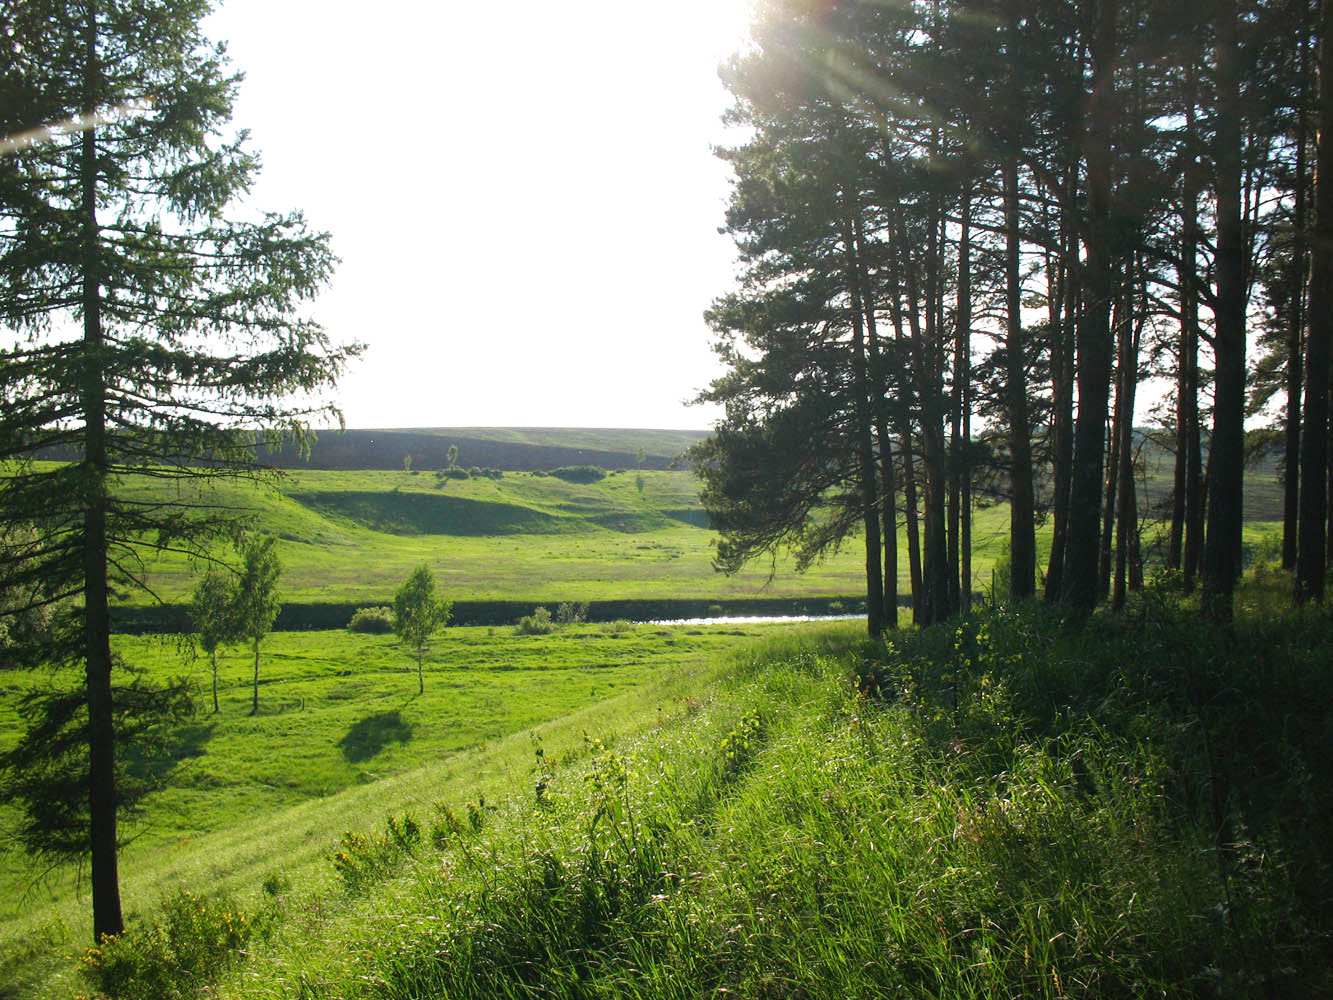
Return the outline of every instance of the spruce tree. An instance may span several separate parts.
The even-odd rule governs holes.
[[[10,467],[0,486],[0,529],[33,530],[44,542],[25,562],[49,601],[66,608],[62,637],[47,648],[50,659],[83,666],[88,718],[91,887],[94,938],[123,930],[117,871],[116,727],[112,701],[110,606],[114,594],[141,585],[137,572],[143,548],[203,550],[229,525],[234,513],[211,506],[198,481],[254,470],[256,432],[271,442],[304,437],[311,421],[339,417],[322,396],[359,348],[335,345],[299,309],[328,280],[335,262],[326,235],[311,231],[299,213],[242,217],[227,210],[253,183],[259,160],[228,127],[239,77],[229,70],[223,47],[208,42],[200,31],[208,0],[0,0],[0,122],[8,140],[0,159],[0,456]],[[135,500],[120,487],[134,473],[175,480],[184,500],[167,506]],[[37,453],[70,459],[54,465],[34,463]]]

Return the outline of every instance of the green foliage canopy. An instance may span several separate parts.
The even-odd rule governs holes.
[[[395,593],[393,608],[394,631],[400,639],[416,651],[418,669],[419,693],[424,693],[423,657],[425,644],[436,631],[447,624],[451,616],[452,601],[436,598],[436,581],[428,565],[423,564],[412,572]]]

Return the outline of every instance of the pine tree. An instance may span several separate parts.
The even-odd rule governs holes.
[[[337,346],[297,311],[329,279],[334,262],[326,235],[310,231],[299,213],[238,222],[226,215],[229,202],[249,189],[259,164],[240,135],[225,134],[239,77],[229,72],[223,50],[200,34],[208,0],[0,0],[0,78],[7,152],[0,156],[0,375],[0,456],[13,470],[0,485],[0,529],[33,529],[44,543],[28,562],[39,570],[48,602],[68,601],[62,637],[47,649],[51,660],[83,665],[89,756],[89,844],[94,938],[123,930],[117,871],[115,747],[109,608],[114,593],[141,585],[136,572],[143,548],[201,550],[228,527],[233,514],[189,497],[200,480],[253,470],[256,430],[270,443],[304,436],[311,420],[339,416],[321,397],[359,348]],[[187,499],[166,507],[135,502],[120,487],[135,472],[176,480]],[[33,463],[39,449],[60,449],[74,460],[55,465]]]

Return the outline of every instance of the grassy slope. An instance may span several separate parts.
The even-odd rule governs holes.
[[[344,841],[345,869],[246,903],[265,929],[219,986],[219,995],[250,998],[589,997],[942,997],[1307,996],[1331,993],[1333,730],[1324,710],[1333,689],[1327,656],[1333,625],[1322,608],[1298,615],[1273,598],[1284,582],[1242,592],[1233,634],[1200,628],[1196,612],[1159,593],[1125,615],[1071,627],[1038,608],[992,613],[872,649],[849,628],[760,650],[726,670],[680,677],[616,719],[602,717],[591,741],[547,741],[540,756],[517,750],[475,825],[433,822],[426,779],[388,813],[414,812],[426,831],[417,841],[397,842],[382,821],[377,835]]]
[[[319,884],[328,873],[327,858],[344,829],[361,829],[409,803],[447,800],[457,809],[480,794],[493,795],[531,756],[529,732],[542,733],[552,747],[575,746],[584,727],[603,732],[630,718],[643,720],[670,706],[680,684],[695,683],[739,644],[802,626],[638,628],[623,633],[596,626],[576,626],[542,637],[512,635],[512,629],[451,629],[432,643],[426,659],[426,694],[417,696],[414,658],[391,637],[330,633],[275,633],[265,641],[261,666],[261,711],[249,716],[251,661],[243,650],[228,651],[221,663],[221,713],[212,714],[206,661],[185,662],[172,641],[118,636],[117,646],[128,662],[158,678],[191,673],[201,689],[200,715],[178,732],[169,787],[151,798],[142,820],[121,833],[133,838],[120,863],[127,910],[155,910],[162,896],[180,886],[251,894],[271,870]],[[75,872],[67,870],[35,885],[33,864],[11,845],[2,845],[0,857],[0,997],[70,995],[62,980],[71,970],[68,958],[87,938],[86,887],[79,892]],[[22,685],[50,683],[50,674],[8,675],[0,695],[0,744],[15,739],[14,696]]]
[[[267,529],[279,535],[284,597],[293,602],[385,603],[410,570],[424,561],[432,567],[449,597],[471,600],[590,601],[633,598],[699,598],[853,596],[863,592],[864,556],[856,539],[803,574],[796,574],[790,560],[757,564],[731,578],[711,570],[713,534],[704,527],[694,478],[687,472],[644,472],[641,492],[634,473],[613,474],[598,483],[579,485],[548,476],[509,472],[503,479],[438,480],[428,473],[307,470],[290,473],[279,490],[235,485],[219,487],[212,499],[251,511]],[[974,527],[976,586],[989,582],[989,569],[1007,529],[1007,507],[978,510]],[[149,563],[153,587],[169,602],[187,601],[196,571],[184,557],[168,556]],[[906,537],[900,544],[899,589],[908,593]],[[130,490],[150,490],[151,484],[131,483]]]

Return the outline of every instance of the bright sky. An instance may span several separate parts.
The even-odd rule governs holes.
[[[250,131],[265,168],[247,203],[260,210],[303,210],[313,226],[330,231],[342,264],[313,312],[335,339],[370,345],[336,396],[351,427],[498,425],[706,428],[718,414],[683,404],[718,372],[701,312],[731,284],[735,268],[730,239],[718,234],[728,190],[728,171],[709,149],[726,138],[718,119],[727,102],[715,69],[744,37],[747,0],[511,0],[507,3],[386,0],[371,6],[324,0],[224,0],[206,28],[227,43],[234,68],[246,73],[233,123]]]

